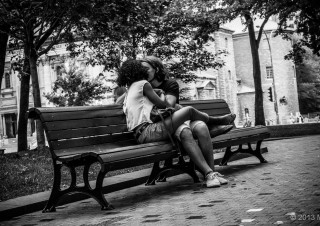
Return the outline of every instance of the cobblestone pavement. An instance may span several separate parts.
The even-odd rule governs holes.
[[[320,135],[314,136],[264,142],[264,146],[268,146],[269,152],[264,157],[270,162],[266,164],[259,164],[256,158],[252,157],[233,162],[227,167],[218,167],[217,170],[222,173],[230,180],[230,184],[217,188],[206,188],[199,183],[195,185],[187,175],[181,175],[169,178],[168,182],[159,183],[155,186],[146,186],[142,185],[119,191],[106,195],[106,197],[116,208],[111,211],[101,211],[99,205],[93,199],[89,199],[59,207],[55,213],[45,213],[37,212],[21,216],[5,222],[0,222],[1,225],[104,225],[275,225],[279,224],[288,225],[320,225]]]

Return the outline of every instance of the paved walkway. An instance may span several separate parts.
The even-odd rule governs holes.
[[[169,178],[168,182],[159,183],[155,186],[147,186],[142,185],[107,194],[106,198],[117,208],[112,211],[101,211],[99,206],[93,199],[89,199],[58,207],[55,213],[45,213],[37,212],[17,217],[5,222],[0,222],[0,225],[101,225],[275,225],[279,224],[288,225],[320,225],[320,135],[313,136],[264,142],[264,146],[268,146],[269,152],[264,157],[270,162],[266,164],[259,164],[257,159],[253,157],[231,162],[229,166],[216,168],[231,181],[228,185],[217,188],[208,189],[199,184],[193,184],[191,179],[186,175],[181,175]]]

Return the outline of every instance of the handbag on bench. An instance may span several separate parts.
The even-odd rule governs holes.
[[[171,107],[168,107],[164,109],[160,109],[154,105],[150,113],[150,120],[154,123],[158,122],[165,119],[166,118],[170,116],[175,112],[175,108]]]

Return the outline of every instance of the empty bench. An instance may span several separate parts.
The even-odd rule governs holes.
[[[62,107],[40,108],[30,108],[28,117],[40,120],[44,128],[52,157],[54,174],[54,178],[53,187],[48,201],[42,212],[51,212],[56,210],[56,206],[59,200],[65,195],[78,192],[91,196],[100,204],[102,209],[113,209],[112,205],[108,203],[102,191],[103,182],[107,173],[111,171],[142,165],[153,163],[153,167],[150,175],[145,185],[154,185],[156,180],[165,181],[166,175],[174,169],[179,170],[190,175],[195,182],[200,182],[195,170],[195,166],[192,161],[185,161],[184,157],[185,153],[181,153],[168,141],[139,144],[134,140],[133,133],[127,130],[125,115],[120,105],[107,105],[105,106]],[[215,163],[226,165],[232,156],[238,153],[250,153],[257,157],[262,163],[266,161],[261,154],[261,142],[270,136],[267,128],[263,126],[258,127],[235,129],[226,134],[212,138],[214,148],[226,148],[225,155],[215,159]],[[224,100],[207,100],[203,101],[191,101],[181,102],[185,106],[190,105],[211,115],[221,115],[230,113],[230,109]],[[69,187],[65,189],[60,189],[61,179],[61,170],[62,166],[68,167],[71,174],[71,183]],[[91,187],[89,181],[89,170],[91,165],[98,162],[101,166],[95,184],[95,188]],[[76,167],[83,166],[83,177],[84,185],[80,186],[77,182]],[[256,143],[256,150],[252,149],[251,143]],[[231,151],[233,146],[237,147],[237,151]],[[159,166],[162,161],[166,163]],[[242,148],[244,144],[248,148]],[[171,161],[176,158],[178,161]]]

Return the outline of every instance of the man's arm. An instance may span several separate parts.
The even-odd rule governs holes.
[[[170,105],[171,107],[175,107],[177,100],[178,99],[174,96],[169,94],[166,95],[166,100]]]
[[[170,80],[168,85],[166,86],[166,90],[163,91],[165,91],[167,102],[171,105],[169,106],[175,107],[178,101],[179,95],[179,86],[176,80]]]

